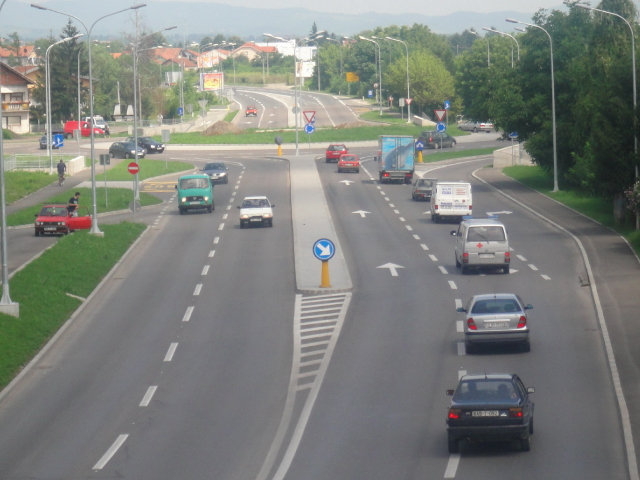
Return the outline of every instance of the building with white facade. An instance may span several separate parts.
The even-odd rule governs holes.
[[[30,132],[29,124],[30,102],[29,88],[34,82],[26,76],[9,66],[0,62],[0,75],[1,87],[0,91],[2,114],[2,127],[19,134]]]

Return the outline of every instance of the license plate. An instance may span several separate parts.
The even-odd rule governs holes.
[[[454,209],[459,210],[463,209],[466,210],[468,209],[468,206],[466,205],[456,205],[455,204]]]
[[[259,218],[253,218],[251,219],[250,220],[250,221],[255,222],[260,222],[263,220]]]
[[[494,258],[495,257],[494,254],[479,254],[479,258],[486,258],[486,259],[490,258]]]
[[[473,417],[498,417],[499,415],[499,411],[495,410],[491,410],[493,411],[473,411],[472,414]]]
[[[485,328],[491,329],[496,328],[508,328],[510,324],[509,322],[485,322],[484,324]]]
[[[57,227],[45,227],[44,230],[47,231],[56,231],[57,229]]]

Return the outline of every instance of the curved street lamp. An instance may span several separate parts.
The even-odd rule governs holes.
[[[555,101],[555,84],[554,77],[553,54],[553,45],[551,36],[544,28],[534,24],[527,23],[512,19],[506,19],[507,22],[525,25],[531,27],[537,28],[543,31],[548,37],[550,42],[551,76],[552,109],[553,147],[554,182],[553,192],[559,191],[558,184],[557,154],[556,124]]]
[[[91,43],[91,32],[95,25],[102,19],[130,10],[136,10],[146,6],[146,4],[138,4],[103,16],[94,21],[90,28],[76,16],[55,10],[50,8],[35,4],[31,4],[31,7],[41,10],[49,11],[76,19],[86,30],[88,39],[89,67],[89,88],[90,114],[92,121],[94,116],[93,105],[93,79],[92,74]],[[104,233],[98,228],[96,189],[95,164],[95,139],[93,126],[90,130],[91,160],[92,195],[93,199],[93,211],[92,226],[89,233],[104,237]]]
[[[384,37],[388,40],[398,42],[403,44],[406,50],[406,63],[407,85],[407,99],[410,99],[410,91],[409,68],[409,60],[408,49],[407,45],[404,41],[397,39],[389,37]],[[411,110],[410,103],[407,104],[408,110],[408,119],[407,123],[411,123]]]
[[[505,32],[503,32],[493,29],[485,27],[482,27],[483,30],[503,35],[503,36],[507,36],[516,43],[517,47],[517,58],[519,62],[520,60],[520,55],[519,44],[515,38],[511,35]],[[512,68],[514,68],[513,49],[513,43],[511,43],[511,58]]]

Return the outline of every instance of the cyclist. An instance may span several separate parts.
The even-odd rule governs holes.
[[[59,179],[59,186],[63,186],[64,184],[65,176],[65,172],[67,168],[65,163],[64,163],[62,159],[59,160],[61,161],[57,164],[57,168]]]

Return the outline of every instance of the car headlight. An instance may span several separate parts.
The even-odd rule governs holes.
[[[248,219],[249,217],[249,215],[248,214],[244,214],[239,217],[242,219]]]
[[[182,203],[186,202],[187,198],[186,200],[186,197],[183,197],[181,200]]]
[[[267,214],[263,214],[263,218],[271,218],[272,216],[272,214],[266,213]]]
[[[131,153],[134,154],[135,154],[135,150],[131,150]]]
[[[152,149],[155,149],[157,147],[154,145],[150,145],[151,150]]]
[[[35,223],[36,226],[39,226],[43,224],[43,222],[37,221]]]
[[[160,147],[163,148],[166,146],[163,144],[161,144]]]
[[[207,197],[206,195],[204,198],[205,201],[208,201],[209,199],[208,195]]]
[[[224,173],[219,173],[219,176],[222,177],[226,176],[227,175],[226,172],[222,172]]]

